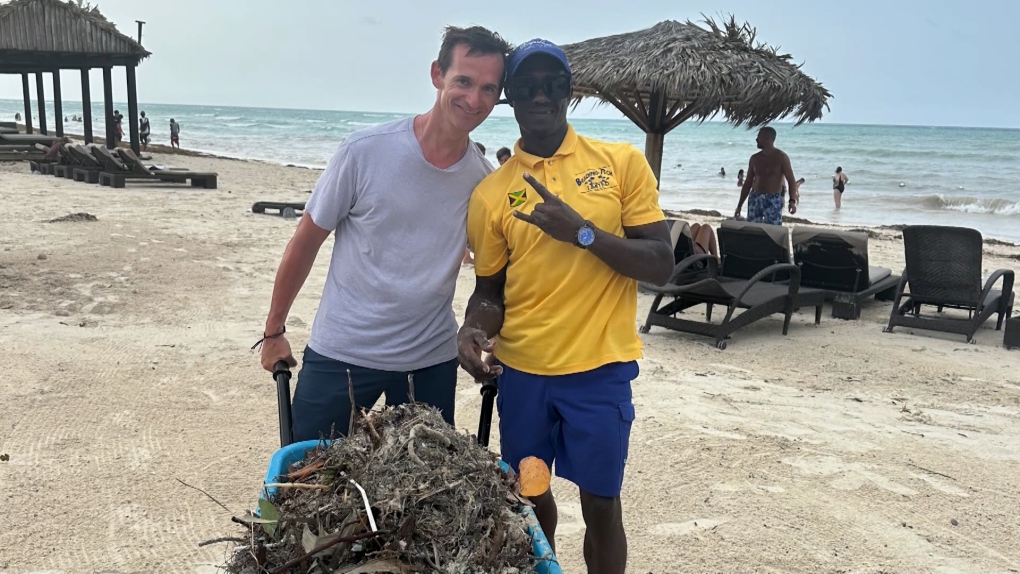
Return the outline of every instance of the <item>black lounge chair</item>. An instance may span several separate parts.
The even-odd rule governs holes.
[[[104,165],[98,161],[93,154],[90,146],[83,144],[73,144],[68,146],[67,151],[79,162],[71,169],[71,177],[76,181],[97,184],[99,180],[99,173],[104,170]]]
[[[656,295],[641,332],[646,334],[653,325],[714,338],[718,349],[724,350],[731,334],[747,325],[776,313],[784,313],[783,335],[787,335],[793,312],[802,307],[815,307],[815,325],[820,322],[825,291],[800,288],[801,270],[790,262],[788,228],[727,220],[717,230],[721,258],[707,254],[693,255],[678,263],[669,282],[664,287],[645,283],[645,288]],[[706,304],[705,322],[676,318],[676,314],[700,304]],[[713,305],[725,305],[728,311],[720,324],[711,323]],[[662,306],[662,299],[671,296],[672,302]],[[737,308],[745,310],[734,314]]]
[[[869,266],[868,253],[868,237],[866,233],[798,226],[792,230],[793,260],[801,269],[801,286],[827,290],[827,299],[832,300],[832,317],[855,320],[859,318],[862,305],[869,297],[875,296],[877,300],[892,301],[900,277],[892,274],[888,268]]]
[[[690,226],[685,220],[671,219],[665,219],[670,230],[672,247],[674,254],[674,265],[678,264],[687,258],[696,254],[694,241],[691,232]],[[690,282],[695,276],[699,275],[699,271],[704,271],[707,264],[699,260],[692,266],[691,273],[681,282]],[[638,287],[639,292],[654,294],[655,292],[644,282],[639,282]]]
[[[982,272],[983,240],[979,231],[967,228],[943,226],[908,226],[903,231],[906,265],[897,287],[888,326],[883,330],[890,333],[897,326],[938,331],[965,335],[968,343],[973,342],[974,334],[992,314],[998,313],[996,330],[1001,329],[1004,319],[1010,318],[1014,300],[1014,270],[1000,269],[992,273],[982,287]],[[969,317],[921,316],[921,308],[927,306],[935,306],[940,314],[947,308],[967,311]],[[1001,278],[1001,290],[992,290]]]
[[[107,150],[100,151],[109,153],[112,164],[123,166],[123,170],[100,173],[100,184],[118,188],[125,187],[125,180],[145,180],[162,182],[185,183],[190,179],[192,187],[202,187],[208,189],[216,189],[218,174],[214,172],[196,172],[184,169],[156,169],[152,167],[147,167],[130,149],[121,148],[117,150],[119,157],[115,156]]]
[[[286,202],[260,201],[254,203],[251,208],[252,213],[263,214],[269,209],[277,210],[280,216],[286,218],[294,218],[298,216],[298,212],[303,212],[306,206],[306,202]]]

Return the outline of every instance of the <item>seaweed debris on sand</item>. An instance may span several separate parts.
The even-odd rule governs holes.
[[[514,574],[534,571],[528,521],[520,511],[530,502],[520,496],[516,475],[502,471],[493,454],[478,444],[473,436],[458,431],[445,423],[437,409],[414,403],[363,413],[353,421],[349,437],[322,442],[288,470],[269,499],[260,498],[258,514],[234,519],[246,524],[245,542],[235,547],[224,569],[236,574],[339,572],[435,572],[453,574]]]

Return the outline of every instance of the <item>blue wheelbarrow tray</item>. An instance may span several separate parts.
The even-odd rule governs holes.
[[[535,574],[562,574],[562,571],[531,507],[524,506],[521,512],[528,524],[527,530],[532,539],[532,555],[535,559]],[[317,439],[290,444],[278,449],[270,459],[264,484],[278,483],[281,476],[287,474],[287,470],[290,465],[304,458],[308,452],[321,443]],[[264,486],[260,491],[260,498],[271,498],[278,488]],[[498,463],[504,472],[509,472],[509,467],[500,459]]]

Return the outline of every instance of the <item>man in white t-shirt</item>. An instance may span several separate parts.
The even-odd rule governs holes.
[[[426,113],[359,130],[346,138],[318,180],[278,269],[261,348],[261,365],[271,372],[278,360],[297,366],[285,334],[286,318],[324,240],[335,230],[335,241],[323,293],[304,354],[293,401],[293,439],[298,441],[346,434],[351,406],[348,396],[347,370],[353,380],[356,408],[370,408],[384,393],[389,406],[408,401],[408,375],[414,375],[414,400],[438,407],[446,421],[453,424],[457,369],[456,324],[452,302],[466,238],[466,209],[472,190],[493,168],[468,136],[491,112],[499,98],[509,44],[492,31],[477,27],[446,29],[437,60],[431,64],[431,80],[437,91],[435,105]]]

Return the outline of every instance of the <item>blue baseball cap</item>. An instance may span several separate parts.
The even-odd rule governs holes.
[[[571,74],[571,70],[565,54],[560,47],[553,43],[543,39],[536,38],[519,45],[510,52],[507,67],[507,77],[511,77],[515,75],[518,68],[525,60],[531,56],[538,54],[546,54],[555,58],[564,68],[569,76]]]

